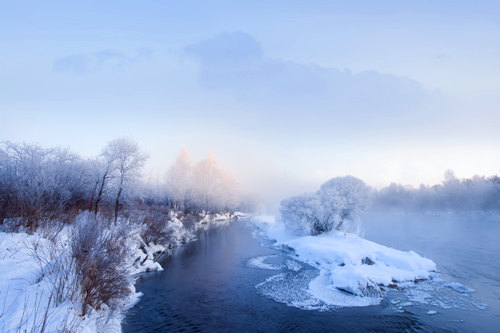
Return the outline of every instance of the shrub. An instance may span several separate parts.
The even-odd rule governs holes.
[[[71,245],[72,255],[74,259],[77,279],[81,287],[82,306],[81,311],[82,315],[86,315],[89,307],[99,310],[104,303],[113,310],[118,308],[122,301],[133,293],[128,286],[132,283],[127,266],[127,259],[130,255],[127,243],[129,228],[124,224],[113,224],[98,218],[89,213],[83,213],[77,219]]]
[[[155,244],[167,244],[171,237],[171,230],[168,229],[169,220],[168,219],[168,215],[161,212],[155,211],[150,212],[145,212],[143,216],[137,220],[142,225],[141,232],[141,237],[146,244],[154,243]]]

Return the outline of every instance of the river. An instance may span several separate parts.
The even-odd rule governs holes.
[[[393,214],[389,217],[374,213],[366,217],[366,238],[403,250],[413,250],[435,261],[443,278],[450,282],[457,282],[476,290],[470,295],[450,295],[460,301],[454,304],[453,300],[437,308],[438,314],[428,315],[428,311],[436,308],[428,304],[411,304],[402,309],[395,306],[395,299],[400,296],[389,295],[379,305],[353,308],[340,308],[327,311],[313,311],[303,310],[280,303],[258,292],[256,286],[278,272],[274,270],[260,269],[248,264],[254,257],[273,256],[275,261],[286,260],[286,254],[262,245],[262,241],[253,236],[254,228],[243,219],[226,226],[214,227],[199,231],[198,240],[178,248],[172,256],[164,259],[161,263],[165,271],[141,274],[136,284],[137,290],[143,293],[140,301],[128,314],[122,327],[124,332],[306,332],[496,332],[500,324],[500,248],[498,244],[500,225],[496,219],[484,221],[482,228],[474,227],[470,220],[438,217],[427,217],[422,225],[422,217]],[[463,299],[471,299],[475,302],[463,303]],[[472,304],[488,304],[483,308]]]

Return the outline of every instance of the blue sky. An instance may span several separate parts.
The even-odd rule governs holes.
[[[438,182],[447,168],[454,169],[459,177],[499,173],[500,112],[500,3],[496,1],[197,1],[87,1],[83,2],[53,1],[1,1],[0,6],[0,140],[39,142],[46,145],[65,145],[85,155],[95,155],[107,141],[118,136],[128,136],[138,141],[152,156],[147,171],[161,176],[182,146],[187,146],[196,160],[212,149],[224,165],[233,170],[242,183],[254,190],[267,189],[279,194],[291,190],[314,188],[327,178],[350,173],[378,187],[393,181],[412,184]]]

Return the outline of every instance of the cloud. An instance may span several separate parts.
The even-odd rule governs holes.
[[[85,55],[81,54],[72,54],[74,55],[69,55],[58,59],[54,62],[53,67],[54,71],[61,72],[66,72],[76,74],[82,74],[90,71],[91,66],[89,57]]]
[[[87,54],[75,54],[69,55],[56,59],[53,64],[53,70],[56,72],[61,72],[73,74],[85,74],[95,72],[105,68],[120,68],[129,67],[133,65],[137,62],[151,56],[151,50],[144,48],[136,50],[134,54],[130,55],[114,50],[110,49],[103,50]]]
[[[224,33],[188,46],[184,48],[184,54],[198,62],[199,66],[199,81],[202,86],[212,91],[224,93],[245,100],[250,103],[260,103],[265,102],[266,106],[287,107],[288,114],[309,112],[311,116],[320,119],[332,119],[336,115],[341,115],[343,120],[353,120],[368,115],[376,115],[386,119],[396,116],[407,115],[433,97],[434,93],[427,90],[418,82],[410,78],[371,71],[364,71],[359,73],[311,64],[304,64],[286,60],[267,57],[258,41],[249,34],[242,32]]]

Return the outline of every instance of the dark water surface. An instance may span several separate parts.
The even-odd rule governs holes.
[[[276,250],[261,246],[252,236],[253,227],[249,226],[243,219],[229,225],[200,231],[199,240],[180,247],[172,257],[166,258],[161,263],[165,271],[142,274],[136,284],[137,289],[144,294],[138,304],[131,310],[122,327],[125,332],[336,332],[500,332],[500,323],[498,312],[490,307],[485,311],[474,309],[444,309],[434,316],[426,314],[430,307],[416,305],[405,308],[405,312],[396,312],[390,298],[385,299],[380,305],[356,308],[344,308],[321,312],[304,310],[284,305],[258,294],[255,286],[278,272],[250,267],[247,261],[257,256],[276,254],[280,256],[285,255]],[[398,244],[389,244],[399,239],[394,232],[383,232],[395,229],[387,220],[374,215],[366,236],[387,245],[399,245],[402,250],[413,244],[408,240]],[[426,251],[425,255],[436,261],[439,266],[451,256],[441,253],[437,261],[432,255],[442,251],[442,247],[436,246],[436,240],[431,238],[433,245],[417,237],[424,237],[413,231],[413,235],[405,234],[407,239],[417,239],[413,245]],[[496,286],[480,293],[488,294],[482,302],[495,301],[498,305],[498,271],[496,271]],[[498,259],[498,253],[490,253],[490,258],[477,260],[485,262]],[[450,262],[446,272],[463,270]],[[458,282],[468,286],[467,277]],[[464,265],[481,263],[464,261]],[[493,269],[493,274],[500,263],[496,262]],[[483,254],[473,253],[469,257]],[[480,285],[486,281],[475,281]],[[477,284],[469,287],[477,289]],[[412,248],[418,252],[419,248]]]

